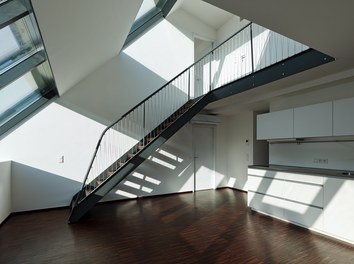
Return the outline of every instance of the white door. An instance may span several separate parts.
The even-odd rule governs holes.
[[[194,190],[196,191],[200,190],[215,189],[215,165],[214,142],[214,126],[209,126],[193,125],[194,164]]]

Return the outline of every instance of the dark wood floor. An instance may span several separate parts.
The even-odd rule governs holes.
[[[148,198],[103,204],[95,207],[83,221],[72,225],[66,223],[69,214],[68,209],[62,209],[13,215],[0,227],[0,263],[115,263],[354,263],[354,247],[310,232],[297,227],[247,210],[245,193],[227,189]]]

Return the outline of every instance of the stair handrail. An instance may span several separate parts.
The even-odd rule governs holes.
[[[135,110],[141,106],[158,93],[160,92],[178,78],[180,77],[199,63],[210,56],[213,56],[214,52],[226,43],[236,36],[240,34],[249,27],[250,33],[251,55],[252,64],[252,68],[250,73],[254,73],[256,70],[254,65],[253,42],[252,29],[254,25],[259,26],[254,23],[250,22],[233,34],[214,48],[209,52],[202,57],[177,75],[154,92],[137,104],[123,115],[119,119],[108,126],[102,132],[98,141],[93,155],[83,182],[81,190],[84,190],[86,182],[88,178],[99,149],[103,138],[108,130],[112,128]],[[188,98],[190,95],[190,91],[188,91]],[[210,84],[211,86],[211,81]]]
[[[213,54],[213,52],[232,38],[244,30],[252,24],[252,22],[248,23],[240,29],[235,33],[222,42],[198,60],[188,67],[181,72],[172,79],[166,83],[154,92],[137,104],[117,120],[110,125],[105,128],[101,134],[96,146],[94,153],[91,160],[83,182],[83,184],[81,189],[85,189],[85,184],[94,161],[96,156],[102,140],[106,132],[110,129],[116,124],[122,120],[131,113],[137,108],[142,105],[151,98],[183,74],[189,70],[204,59],[208,57],[209,55]]]

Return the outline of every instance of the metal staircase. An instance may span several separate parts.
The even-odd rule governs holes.
[[[333,61],[331,57],[309,48],[301,44],[255,24],[249,24],[201,59],[136,106],[116,122],[107,128],[101,135],[81,189],[72,199],[69,223],[75,223],[86,213],[102,198],[121,182],[173,135],[177,131],[188,122],[208,104],[212,102],[265,84],[314,67]]]

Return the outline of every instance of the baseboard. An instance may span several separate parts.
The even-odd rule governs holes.
[[[234,190],[240,191],[241,192],[248,193],[248,191],[246,190],[236,188],[228,186],[226,187],[221,187],[224,188],[228,188]]]
[[[12,214],[11,212],[0,224],[0,228],[7,222]]]

